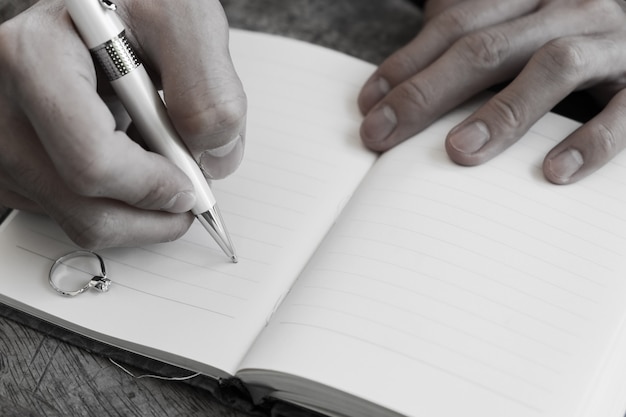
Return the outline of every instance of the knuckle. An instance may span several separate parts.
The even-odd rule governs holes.
[[[493,30],[486,30],[472,33],[462,38],[456,42],[455,47],[461,56],[464,56],[467,63],[480,69],[493,69],[498,67],[504,63],[510,54],[511,48],[509,40],[502,32]]]
[[[385,78],[393,83],[396,83],[401,81],[407,77],[407,75],[412,75],[416,73],[421,69],[415,58],[414,54],[409,53],[402,48],[383,62],[380,68],[380,72]]]
[[[40,34],[45,33],[42,29],[42,17],[39,10],[34,10],[40,6],[39,4],[10,19],[0,24],[0,75],[0,83],[4,83],[6,87],[16,90],[25,89],[31,82],[33,76],[42,57],[40,53],[43,49],[45,41],[54,39],[48,32],[48,37],[43,38]],[[50,20],[47,15],[43,23]],[[48,6],[41,6],[45,9]]]
[[[586,69],[590,64],[589,59],[576,43],[570,39],[566,38],[559,38],[549,42],[533,56],[532,61],[540,65],[554,81],[559,80],[569,85],[581,82],[584,77]]]
[[[428,109],[432,107],[435,101],[434,92],[429,89],[427,84],[413,79],[401,84],[401,87],[397,89],[397,94],[402,102],[408,104],[410,108],[421,109]]]
[[[596,126],[592,134],[593,142],[593,152],[603,160],[608,159],[616,154],[619,149],[618,142],[618,138],[615,132],[608,125],[600,123]]]
[[[475,20],[469,11],[465,8],[453,7],[445,10],[435,17],[434,21],[433,21],[443,34],[448,34],[452,31],[458,34],[472,32]]]
[[[512,132],[516,132],[523,128],[528,117],[528,111],[522,104],[521,106],[522,100],[516,100],[512,98],[501,96],[496,96],[491,100],[490,105],[492,113],[498,122],[501,130]]]

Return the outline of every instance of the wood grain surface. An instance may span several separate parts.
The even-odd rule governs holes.
[[[234,409],[219,402],[207,391],[184,382],[165,381],[147,378],[138,380],[127,374],[109,360],[10,320],[0,320],[0,415],[4,417],[45,416],[224,416],[241,417],[251,415]],[[145,371],[135,370],[140,373]]]

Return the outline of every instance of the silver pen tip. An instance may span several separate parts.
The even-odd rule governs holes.
[[[221,215],[217,206],[213,206],[213,208],[206,211],[206,212],[196,215],[197,218],[204,227],[209,233],[224,252],[231,260],[234,264],[238,262],[238,258],[235,252],[232,242],[223,222]]]

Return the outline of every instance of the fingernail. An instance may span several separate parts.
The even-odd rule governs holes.
[[[557,178],[566,183],[582,166],[584,162],[583,156],[578,150],[571,148],[567,149],[551,159],[547,161],[547,169]]]
[[[368,81],[362,89],[361,94],[361,102],[363,103],[364,107],[368,109],[372,107],[383,98],[387,95],[390,90],[390,86],[388,82],[385,78],[378,76],[374,76],[368,80]]]
[[[370,143],[382,142],[388,137],[395,128],[397,124],[397,118],[395,112],[390,106],[385,105],[375,110],[364,118],[362,126],[362,132],[365,140]]]
[[[210,149],[203,152],[200,157],[200,165],[206,176],[212,179],[220,179],[232,173],[238,166],[243,158],[244,148],[243,136],[239,135],[229,142],[217,148]]]
[[[192,209],[196,202],[196,198],[193,192],[185,191],[177,194],[167,203],[160,210],[167,211],[173,213],[183,213],[188,211]]]
[[[460,152],[466,154],[471,154],[476,152],[482,148],[490,139],[490,133],[485,123],[480,121],[474,122],[452,130],[448,138],[448,142],[451,147]]]

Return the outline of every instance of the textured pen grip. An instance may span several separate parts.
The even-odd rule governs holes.
[[[110,81],[113,81],[127,74],[141,65],[141,64],[130,44],[125,36],[124,30],[116,37],[90,50],[93,56],[103,70]]]

